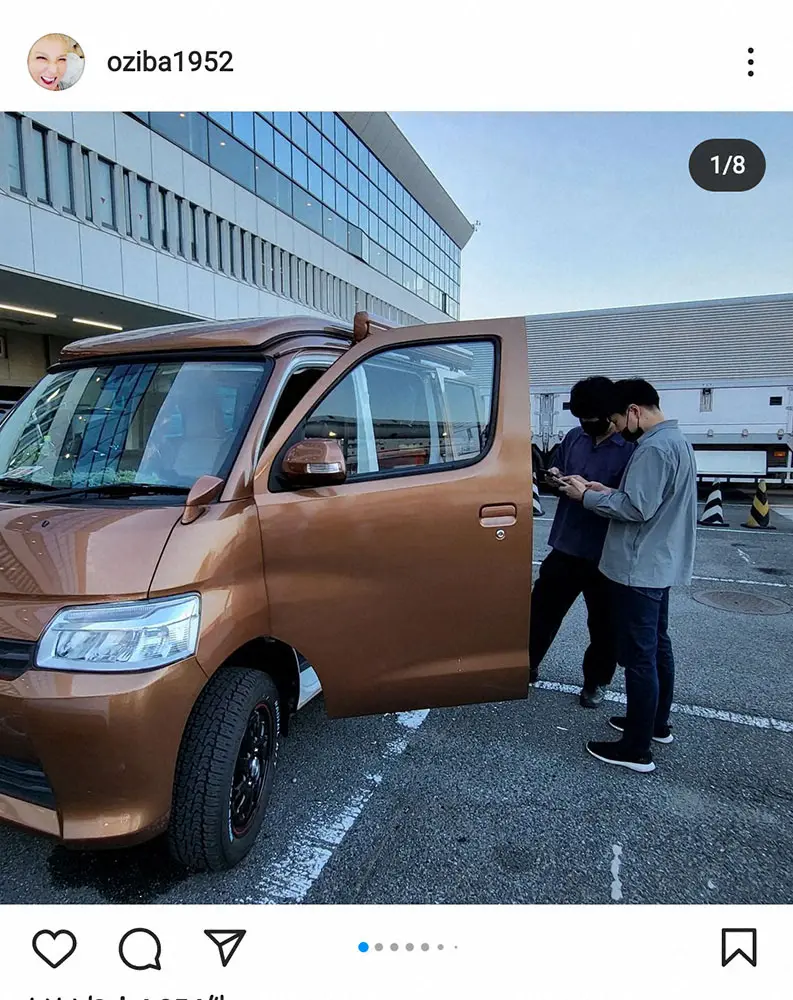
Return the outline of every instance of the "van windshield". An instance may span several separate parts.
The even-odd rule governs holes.
[[[109,363],[49,373],[0,425],[0,489],[13,489],[15,483],[28,487],[76,489],[142,484],[190,488],[202,474],[225,478],[263,390],[269,368],[267,361],[178,361],[157,363]]]

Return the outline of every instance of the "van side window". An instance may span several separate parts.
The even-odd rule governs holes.
[[[450,443],[455,461],[475,457],[484,446],[487,427],[487,422],[483,423],[475,386],[466,382],[448,381],[444,385],[444,392],[447,414],[450,426]]]
[[[297,372],[290,376],[285,385],[274,411],[265,437],[264,444],[266,446],[295,407],[318,380],[324,372],[325,368],[316,368]]]
[[[408,346],[379,353],[361,363],[332,390],[309,417],[304,428],[305,439],[330,438],[338,440],[345,455],[348,479],[379,473],[401,472],[417,468],[441,468],[450,463],[475,460],[487,447],[495,385],[495,348],[491,341]]]
[[[358,470],[358,441],[361,418],[358,396],[354,382],[353,373],[345,377],[325,398],[309,417],[305,427],[304,435],[305,439],[333,439],[337,440],[344,454],[348,475],[355,475]]]
[[[431,412],[432,398],[439,396],[435,384],[437,379],[434,373],[417,371],[411,366],[395,364],[392,355],[387,354],[364,364],[369,397],[379,471],[415,466],[429,465],[433,448],[447,458],[441,451],[447,444],[439,411]]]

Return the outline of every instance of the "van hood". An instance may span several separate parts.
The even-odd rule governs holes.
[[[0,637],[35,641],[52,616],[63,606],[123,599],[141,599],[147,596],[155,570],[171,532],[182,515],[182,506],[134,509],[96,505],[89,507],[0,504]]]

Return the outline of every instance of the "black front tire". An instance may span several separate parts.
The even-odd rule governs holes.
[[[177,763],[168,839],[171,856],[180,864],[194,871],[223,871],[235,867],[249,853],[260,831],[273,785],[280,734],[280,708],[277,686],[267,674],[243,667],[226,667],[213,675],[198,700],[184,732]],[[247,760],[252,727],[268,728],[268,749],[259,755],[267,759],[259,787],[257,783],[254,806],[247,809],[244,825],[235,824],[235,810],[232,796],[242,760]]]

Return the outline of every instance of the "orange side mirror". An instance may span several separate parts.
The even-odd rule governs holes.
[[[190,490],[185,500],[185,509],[181,520],[183,524],[188,524],[198,519],[205,511],[208,505],[214,502],[220,495],[224,486],[224,481],[218,477],[207,475],[199,478]]]
[[[346,463],[342,449],[338,441],[325,439],[307,439],[292,446],[285,456],[282,465],[282,470],[285,476],[296,485],[316,486],[325,485],[336,485],[346,481]]]

